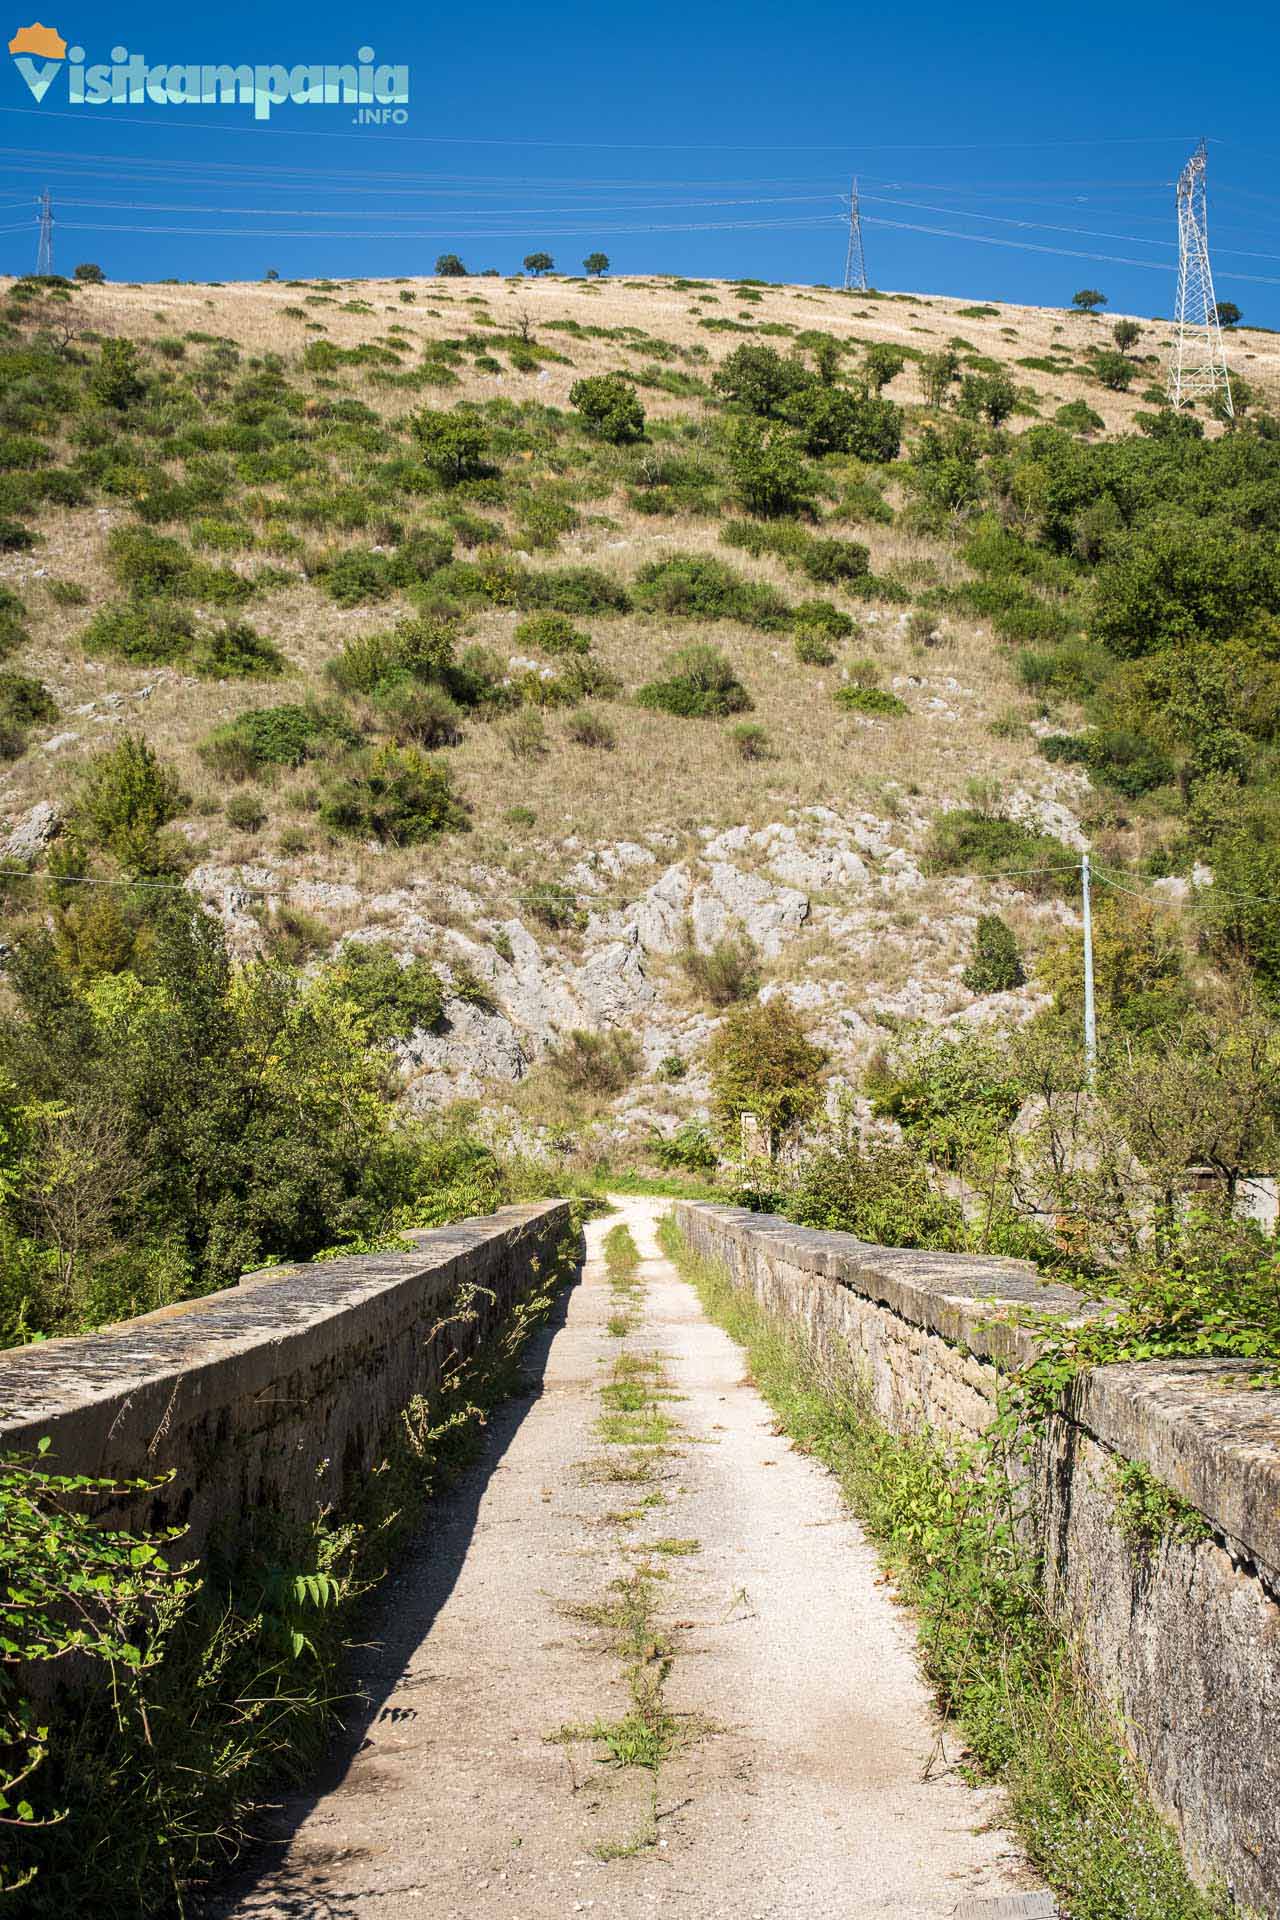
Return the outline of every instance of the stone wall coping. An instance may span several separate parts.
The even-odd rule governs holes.
[[[167,1392],[200,1379],[211,1398],[228,1369],[235,1369],[239,1388],[260,1391],[288,1370],[284,1348],[313,1339],[319,1329],[375,1298],[431,1280],[443,1299],[467,1256],[491,1241],[522,1239],[524,1230],[549,1223],[558,1212],[569,1225],[568,1201],[507,1206],[495,1213],[412,1235],[417,1244],[411,1252],[350,1256],[323,1262],[260,1272],[246,1287],[233,1287],[89,1333],[37,1343],[0,1354],[0,1450],[28,1450],[52,1422],[71,1416],[78,1430],[98,1424],[94,1418],[131,1401],[157,1403]]]
[[[1238,1556],[1262,1568],[1273,1590],[1280,1590],[1280,1390],[1250,1385],[1257,1364],[1245,1359],[1194,1359],[1121,1363],[1095,1369],[1083,1376],[1073,1395],[1068,1417],[1109,1451],[1145,1466],[1204,1516]],[[885,1307],[906,1321],[1003,1368],[1033,1360],[1037,1349],[1034,1330],[1014,1324],[1013,1315],[1030,1310],[1081,1321],[1106,1311],[1106,1301],[1092,1302],[1071,1287],[1042,1279],[1029,1261],[878,1247],[841,1232],[804,1228],[779,1217],[721,1204],[680,1201],[675,1217],[700,1216],[724,1239],[852,1290]]]

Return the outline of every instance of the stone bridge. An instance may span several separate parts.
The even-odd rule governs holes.
[[[728,1336],[710,1323],[654,1235],[671,1202],[627,1199],[588,1229],[582,1272],[527,1355],[525,1384],[490,1420],[483,1458],[438,1501],[382,1591],[375,1628],[356,1655],[357,1698],[322,1777],[260,1818],[260,1844],[209,1901],[216,1915],[535,1920],[568,1914],[719,1920],[1001,1920],[1059,1912],[1025,1858],[998,1792],[968,1783],[918,1670],[912,1626],[828,1473],[787,1445]],[[1229,1885],[1243,1912],[1280,1913],[1280,1394],[1251,1384],[1240,1362],[1110,1366],[1087,1377],[1022,1469],[1050,1603],[1070,1632],[1199,1880]],[[261,1512],[343,1511],[375,1468],[403,1409],[499,1324],[564,1246],[570,1210],[555,1201],[415,1236],[414,1250],[268,1272],[226,1292],[88,1336],[20,1350],[0,1359],[0,1446],[12,1452],[48,1437],[56,1464],[92,1475],[171,1475],[162,1491],[109,1512],[117,1524],[185,1524],[185,1556],[250,1529]],[[1033,1351],[1019,1310],[1079,1312],[1084,1303],[1019,1262],[891,1251],[727,1207],[674,1203],[684,1241],[772,1313],[803,1330],[831,1381],[868,1389],[887,1428],[972,1439],[991,1421],[1000,1372]],[[1136,1462],[1203,1518],[1202,1536],[1135,1549],[1117,1525],[1116,1470]],[[604,1234],[619,1219],[632,1230],[641,1263],[629,1277],[603,1257]]]

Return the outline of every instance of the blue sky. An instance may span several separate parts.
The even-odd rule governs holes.
[[[1280,133],[1272,106],[1280,29],[1273,14],[1233,11],[1220,38],[1192,6],[991,6],[965,13],[932,0],[869,14],[824,3],[767,9],[757,4],[532,7],[496,0],[478,8],[352,14],[332,3],[195,7],[29,0],[3,35],[42,17],[95,63],[121,45],[152,63],[342,63],[362,44],[411,70],[407,124],[356,127],[351,106],[283,105],[261,127],[248,106],[71,105],[65,66],[37,106],[12,60],[0,61],[0,268],[18,272],[35,265],[34,198],[46,183],[54,195],[57,267],[95,259],[113,279],[256,278],[273,265],[286,277],[415,274],[454,249],[474,268],[514,269],[528,250],[545,247],[567,271],[598,245],[619,270],[838,282],[844,259],[840,197],[859,175],[869,276],[882,287],[1062,305],[1083,284],[1105,289],[1113,310],[1167,314],[1174,298],[1173,178],[1201,132],[1210,138],[1210,213],[1217,291],[1262,324],[1280,325]]]

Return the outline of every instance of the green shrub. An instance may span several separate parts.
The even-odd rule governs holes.
[[[935,821],[926,850],[926,870],[933,873],[970,872],[996,876],[1005,872],[1018,878],[1021,889],[1041,895],[1071,891],[1078,880],[1079,862],[1070,849],[1050,834],[995,814],[972,809],[959,809],[944,813]]]
[[[602,716],[589,709],[584,709],[570,716],[566,728],[567,736],[577,744],[590,749],[612,750],[616,745],[616,733],[611,724]]]
[[[252,596],[253,584],[226,568],[214,568],[199,561],[178,539],[156,533],[148,527],[127,527],[114,529],[107,542],[108,562],[118,582],[139,599],[175,596],[223,604],[238,602]]]
[[[516,578],[515,602],[523,609],[548,609],[572,615],[623,613],[629,610],[631,601],[622,584],[590,565],[527,571]]]
[[[410,676],[425,681],[437,681],[451,689],[455,672],[453,623],[447,618],[422,616],[398,623],[394,630],[376,632],[347,640],[340,654],[326,662],[325,675],[344,693],[376,694],[383,687]]]
[[[570,390],[570,404],[579,411],[590,428],[597,436],[613,444],[627,444],[642,438],[645,426],[644,409],[630,381],[620,373],[609,373],[577,380]]]
[[[768,632],[788,626],[792,613],[786,602],[773,589],[745,579],[715,557],[699,553],[675,553],[666,559],[646,564],[635,577],[634,600],[638,608],[675,618],[734,619]]]
[[[678,959],[686,978],[697,994],[714,1008],[726,1008],[756,995],[761,983],[759,953],[753,941],[744,933],[724,936],[708,950],[701,950],[694,942],[691,928],[687,928]]]
[[[732,497],[745,511],[768,518],[792,514],[808,508],[814,491],[813,477],[804,458],[801,441],[793,434],[745,415],[735,420],[727,437],[727,463]]]
[[[1126,659],[1193,641],[1226,641],[1280,615],[1280,559],[1269,544],[1216,518],[1193,520],[1173,511],[1136,529],[1097,570],[1092,636]]]
[[[17,521],[0,516],[0,551],[11,552],[29,550],[36,545],[40,537]]]
[[[387,744],[366,753],[344,774],[335,775],[322,795],[319,810],[321,822],[337,832],[401,846],[420,844],[448,831],[463,831],[468,825],[467,809],[453,789],[451,773],[416,747]]]
[[[719,396],[750,413],[764,417],[777,415],[787,397],[810,386],[813,378],[801,360],[784,358],[772,347],[744,344],[728,354],[712,375],[711,385]]]
[[[298,967],[327,950],[331,944],[330,930],[322,920],[302,909],[282,901],[273,910],[264,924],[264,935],[270,955],[283,966]],[[281,852],[289,852],[285,837],[296,830],[287,829],[279,836],[278,845]],[[303,851],[303,846],[294,846],[293,851]]]
[[[845,582],[864,579],[869,573],[869,549],[857,542],[840,540],[832,538],[816,538],[809,543],[803,554],[801,563],[805,572],[811,579],[823,583]]]
[[[564,702],[571,703],[586,698],[614,698],[622,692],[622,683],[612,671],[593,659],[573,654],[564,663],[556,677]]]
[[[183,660],[194,644],[195,630],[191,617],[183,610],[165,602],[130,599],[110,603],[97,614],[80,636],[80,644],[88,655],[111,655],[139,665],[167,663]]]
[[[411,425],[424,464],[443,485],[454,486],[486,472],[484,460],[487,443],[484,427],[475,416],[456,409],[441,411],[427,409],[412,418]]]
[[[523,897],[524,905],[530,916],[540,924],[552,930],[581,929],[586,923],[586,915],[579,909],[576,896],[572,889],[555,882],[539,882],[528,888]]]
[[[583,1030],[574,1030],[549,1046],[547,1052],[548,1069],[559,1085],[567,1092],[607,1097],[621,1093],[634,1080],[642,1065],[641,1048],[630,1035],[616,1030],[600,1033]]]
[[[1124,353],[1117,351],[1105,350],[1094,354],[1092,363],[1094,374],[1101,384],[1115,391],[1125,391],[1131,386],[1135,372],[1134,366]]]
[[[196,673],[210,679],[278,677],[286,671],[288,662],[277,646],[244,621],[228,622],[219,629],[202,634],[193,654],[191,663]]]
[[[520,711],[506,728],[504,734],[510,753],[520,761],[533,761],[545,758],[550,751],[550,739],[543,716],[535,708],[527,706]]]
[[[987,914],[979,916],[972,955],[962,975],[962,982],[970,992],[981,996],[1013,990],[1025,984],[1026,973],[1014,931],[998,914]]]
[[[697,1121],[686,1121],[670,1136],[656,1140],[654,1146],[654,1158],[665,1170],[704,1173],[712,1170],[718,1165],[719,1157],[715,1142],[707,1125]]]
[[[26,607],[20,597],[10,589],[0,584],[0,661],[5,658],[23,644],[27,638]]]
[[[341,607],[352,608],[387,599],[396,588],[390,556],[365,549],[353,548],[343,552],[324,568],[322,579],[329,596]]]
[[[678,650],[669,657],[666,675],[641,687],[636,696],[639,705],[682,717],[723,717],[750,709],[752,702],[727,659],[713,647],[695,644]]]
[[[811,536],[805,527],[794,521],[763,522],[747,519],[732,518],[720,525],[720,540],[724,544],[742,549],[758,557],[764,553],[775,555],[789,565],[801,565],[811,542]]]
[[[379,688],[374,696],[379,722],[388,728],[399,744],[411,744],[430,750],[456,745],[463,738],[462,711],[443,686],[411,679],[395,679]]]
[[[783,406],[784,417],[796,428],[805,451],[811,455],[848,454],[870,463],[888,463],[896,458],[901,447],[902,415],[896,405],[876,394],[815,385],[792,396]]]
[[[389,941],[366,942],[349,939],[343,943],[327,976],[330,982],[357,1010],[374,1042],[406,1041],[417,1031],[428,1031],[439,1025],[444,1010],[444,989],[438,974],[418,956],[402,963]]]
[[[15,727],[53,723],[58,717],[58,708],[47,688],[38,680],[25,674],[10,670],[0,670],[0,721]]]
[[[554,655],[586,654],[591,646],[590,636],[574,627],[570,619],[562,613],[548,612],[528,617],[517,624],[514,637],[517,644],[537,651]]]
[[[740,1150],[742,1114],[753,1116],[775,1147],[785,1135],[817,1114],[821,1101],[820,1077],[827,1060],[826,1051],[810,1042],[800,1017],[781,994],[766,1003],[751,1001],[730,1008],[708,1048],[712,1115],[718,1134],[732,1153]]]
[[[1054,420],[1056,425],[1074,434],[1089,435],[1105,430],[1105,420],[1081,398],[1063,404],[1055,411]]]
[[[87,386],[94,399],[101,405],[122,411],[146,392],[146,383],[141,371],[137,346],[131,340],[112,338],[103,341],[96,362],[92,365],[87,378]]]
[[[876,686],[844,685],[835,691],[836,704],[847,711],[867,715],[880,715],[888,717],[899,717],[909,712],[908,704],[894,693]]]
[[[162,828],[179,815],[188,803],[177,774],[162,763],[142,737],[126,734],[116,745],[93,756],[84,769],[70,815],[71,829],[84,843],[111,855],[122,866],[149,873],[164,864],[159,836]]]
[[[308,760],[359,744],[360,735],[338,708],[310,703],[251,709],[215,729],[200,748],[201,759],[220,777],[236,780],[255,778],[267,769],[299,767]]]
[[[906,356],[891,343],[877,342],[869,345],[864,356],[863,369],[869,385],[877,393],[902,371],[906,363]]]
[[[267,810],[259,794],[251,788],[241,788],[232,793],[224,803],[224,814],[229,824],[238,831],[255,834],[265,825],[268,817]]]
[[[766,729],[757,723],[741,722],[731,729],[731,737],[734,749],[740,759],[747,763],[769,760],[775,757]]]
[[[1143,735],[1126,728],[1109,727],[1078,736],[1058,735],[1043,736],[1038,743],[1040,752],[1050,761],[1084,765],[1093,779],[1132,799],[1169,783],[1175,775],[1174,762],[1160,746]]]
[[[959,411],[971,418],[982,418],[993,428],[999,428],[1014,410],[1018,402],[1017,390],[1008,375],[1001,371],[969,373],[962,380],[957,405]]]
[[[825,636],[823,629],[805,624],[797,627],[794,640],[795,657],[802,664],[825,667],[833,664],[837,656],[830,642]]]
[[[1016,657],[1015,668],[1020,683],[1030,691],[1038,693],[1054,693],[1080,701],[1096,690],[1105,678],[1109,664],[1103,650],[1083,640],[1075,640],[1044,650],[1026,649]]]
[[[914,1144],[876,1139],[864,1145],[852,1131],[804,1158],[784,1200],[787,1217],[805,1226],[848,1233],[872,1244],[894,1247],[957,1249],[966,1246],[965,1218],[959,1203],[935,1187],[926,1158]]]
[[[646,451],[632,469],[632,484],[628,494],[629,505],[643,514],[709,514],[715,511],[718,474],[715,468],[706,463],[675,454]]]

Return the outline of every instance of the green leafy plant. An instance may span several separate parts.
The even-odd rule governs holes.
[[[318,813],[323,824],[342,834],[355,835],[395,845],[418,845],[445,832],[464,831],[468,825],[468,810],[455,791],[450,771],[413,745],[403,747],[388,743],[359,755],[348,771],[334,774],[322,795]]]
[[[594,434],[611,444],[624,445],[642,439],[645,427],[644,409],[632,383],[622,374],[610,373],[577,380],[570,390],[570,403],[582,416]]]
[[[979,915],[971,957],[962,975],[963,984],[974,994],[985,995],[1013,990],[1025,984],[1026,975],[1016,937],[1006,922],[997,914]]]
[[[678,650],[669,657],[664,677],[646,684],[635,694],[639,705],[682,717],[723,717],[750,709],[752,702],[729,661],[715,649],[707,645],[694,644]]]
[[[775,1145],[784,1136],[817,1113],[821,1098],[820,1076],[828,1058],[824,1050],[810,1042],[800,1018],[780,994],[768,1002],[750,1001],[731,1007],[708,1047],[712,1116],[720,1137],[731,1150],[739,1150],[741,1115],[751,1115]]]

